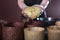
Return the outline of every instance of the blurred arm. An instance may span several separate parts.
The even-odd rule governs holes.
[[[25,6],[24,0],[18,0],[18,4],[21,9],[23,9],[28,6],[26,4]]]
[[[44,10],[46,9],[49,3],[49,0],[42,0],[41,5],[40,3],[40,7]]]

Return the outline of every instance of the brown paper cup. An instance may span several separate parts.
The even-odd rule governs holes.
[[[3,36],[3,40],[23,40],[23,28],[17,27],[4,27],[2,28]]]
[[[30,28],[25,28],[24,31],[25,40],[44,40],[44,31],[43,33],[44,29],[45,28],[37,27],[28,27]]]
[[[49,29],[48,27],[48,40],[60,40],[60,30]],[[52,27],[53,27],[53,26],[52,25]]]

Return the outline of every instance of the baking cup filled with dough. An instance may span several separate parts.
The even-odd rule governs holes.
[[[24,9],[24,12],[29,18],[34,19],[38,17],[42,14],[42,9],[40,7],[36,6],[30,6],[32,7],[28,7]]]
[[[48,29],[48,40],[60,40],[60,26],[59,26],[53,25],[55,26],[50,26],[46,29]]]

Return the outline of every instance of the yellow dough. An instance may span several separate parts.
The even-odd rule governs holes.
[[[33,6],[25,8],[24,13],[26,13],[26,14],[29,18],[34,19],[40,16],[41,14],[41,8],[36,6]]]

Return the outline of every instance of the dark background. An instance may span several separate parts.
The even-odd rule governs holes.
[[[17,4],[17,0],[0,0],[0,19],[6,20],[9,21],[20,21],[21,20],[20,17],[20,10]],[[49,5],[46,10],[47,11],[47,15],[50,17],[52,17],[57,18],[55,17],[59,18],[60,16],[60,0],[51,0],[50,4]]]

